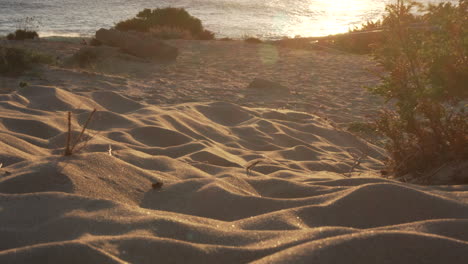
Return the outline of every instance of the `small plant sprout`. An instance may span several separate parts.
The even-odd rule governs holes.
[[[353,158],[353,163],[350,167],[347,173],[342,173],[344,176],[349,178],[352,177],[352,174],[356,168],[358,168],[363,160],[368,157],[369,151],[370,151],[368,147],[363,151],[358,151],[358,153],[349,151],[348,152]]]

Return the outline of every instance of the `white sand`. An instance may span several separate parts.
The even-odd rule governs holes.
[[[468,186],[417,186],[379,178],[384,151],[330,124],[324,116],[339,124],[364,119],[381,104],[365,93],[359,86],[376,82],[363,68],[373,66],[367,58],[315,51],[277,50],[277,60],[269,63],[261,62],[272,48],[233,42],[195,42],[173,41],[183,52],[176,63],[161,65],[126,57],[109,57],[94,67],[99,73],[56,67],[45,67],[34,77],[22,77],[30,86],[17,88],[20,79],[0,78],[0,90],[11,91],[0,95],[0,196],[0,263],[367,263],[465,263],[468,256]],[[250,96],[244,92],[249,82],[257,76],[274,79],[302,94],[286,98]],[[75,137],[94,107],[98,110],[88,131],[92,139],[78,147],[77,153],[68,157],[62,156],[66,135],[66,112],[72,111]],[[25,43],[65,57],[78,49],[78,45],[58,43]],[[363,152],[369,154],[352,173],[348,174],[356,155]],[[152,189],[152,183],[163,182],[162,189]],[[283,107],[294,108],[306,112],[278,109]],[[248,173],[245,168],[259,161]],[[308,104],[316,110],[306,110]]]

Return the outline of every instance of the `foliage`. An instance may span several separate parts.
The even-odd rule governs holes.
[[[368,54],[372,52],[372,47],[376,45],[381,42],[382,37],[382,33],[378,31],[372,31],[368,32],[364,31],[353,31],[353,32],[337,35],[332,37],[331,40],[332,44],[328,43],[328,46],[332,46],[334,48],[342,50],[347,52],[359,54]]]
[[[354,133],[367,134],[372,134],[376,132],[376,128],[374,123],[364,122],[352,122],[348,124],[347,130]]]
[[[387,13],[383,19],[384,31],[384,38],[382,43],[376,47],[374,57],[389,73],[382,76],[382,85],[370,88],[371,92],[381,95],[389,101],[395,102],[396,111],[384,111],[375,126],[388,138],[386,147],[390,155],[387,165],[398,177],[410,173],[414,176],[420,176],[451,161],[468,160],[468,114],[466,110],[468,75],[468,0],[460,0],[458,5],[447,3],[425,7],[413,2],[408,3],[401,1],[386,8]],[[419,16],[411,14],[417,8],[425,12]]]
[[[84,47],[74,54],[71,58],[71,62],[78,65],[80,68],[84,68],[89,66],[96,62],[98,58],[98,52],[95,48],[85,47]]]
[[[213,40],[215,38],[215,34],[211,31],[204,29],[206,30],[204,30],[200,33],[198,35],[198,39],[201,40]]]
[[[36,31],[32,31],[19,29],[14,32],[16,33],[11,33],[7,35],[7,39],[10,40],[19,40],[32,39],[39,38],[39,36],[37,32]]]
[[[146,9],[138,13],[136,17],[117,23],[115,27],[117,30],[124,31],[128,31],[132,30],[140,32],[147,32],[154,28],[162,27],[177,28],[183,31],[188,31],[195,39],[214,39],[214,33],[204,29],[201,20],[192,16],[183,8],[179,8],[167,7],[168,8]]]
[[[244,41],[247,43],[254,44],[259,44],[263,42],[263,41],[258,38],[254,37],[244,37]]]
[[[355,27],[355,28],[344,34],[337,35],[333,40],[334,47],[347,52],[359,54],[368,54],[372,52],[372,48],[382,42],[382,35],[381,29],[383,25],[381,19],[376,21],[367,21],[366,23],[362,24],[360,28]]]
[[[100,46],[102,45],[101,41],[97,40],[96,38],[92,38],[89,42],[89,45],[92,46]]]
[[[217,40],[221,41],[232,41],[233,39],[228,37],[224,37]]]
[[[16,21],[17,27],[16,25],[17,30],[13,33],[8,34],[7,37],[8,40],[19,40],[32,39],[39,38],[37,31],[39,28],[40,24],[39,19],[38,21],[36,17],[24,17],[26,18],[19,19]]]
[[[358,32],[362,32],[369,31],[378,30],[382,28],[382,20],[378,19],[380,20],[374,21],[367,21],[366,23],[362,24],[360,28],[356,27],[349,31],[349,32],[353,33]]]
[[[16,20],[16,28],[21,30],[28,31],[38,31],[41,25],[41,23],[37,17],[31,16],[33,17],[27,17],[21,18]]]
[[[34,64],[42,63],[43,64],[49,64],[53,63],[53,59],[49,56],[43,54],[28,50],[17,48],[4,47],[0,47],[0,74],[5,75],[17,75],[23,73],[23,72],[32,68]]]
[[[166,26],[155,26],[157,27],[153,27],[149,30],[151,35],[152,36],[156,38],[163,39],[187,39],[185,40],[193,39],[193,37],[190,31],[179,28]]]

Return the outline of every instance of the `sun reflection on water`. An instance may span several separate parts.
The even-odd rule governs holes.
[[[308,0],[307,9],[302,15],[298,15],[297,18],[298,23],[295,23],[294,27],[289,28],[287,31],[292,32],[288,35],[293,36],[299,35],[302,36],[320,36],[346,32],[351,28],[358,26],[366,21],[379,19],[385,7],[385,3],[381,1],[363,0],[336,0],[332,1],[322,0]]]

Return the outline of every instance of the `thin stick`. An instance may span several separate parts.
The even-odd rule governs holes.
[[[249,174],[254,167],[261,162],[263,161],[260,159],[255,161],[254,160],[251,164],[247,164],[246,167],[246,175],[250,175]]]
[[[84,125],[80,134],[76,140],[75,141],[70,151],[72,153],[74,149],[80,141],[88,125],[96,111],[96,109],[94,109],[90,114]]]
[[[66,146],[64,155],[67,156],[71,155],[72,154],[72,150],[70,149],[71,137],[71,113],[72,112],[68,111],[68,132],[66,142]]]

